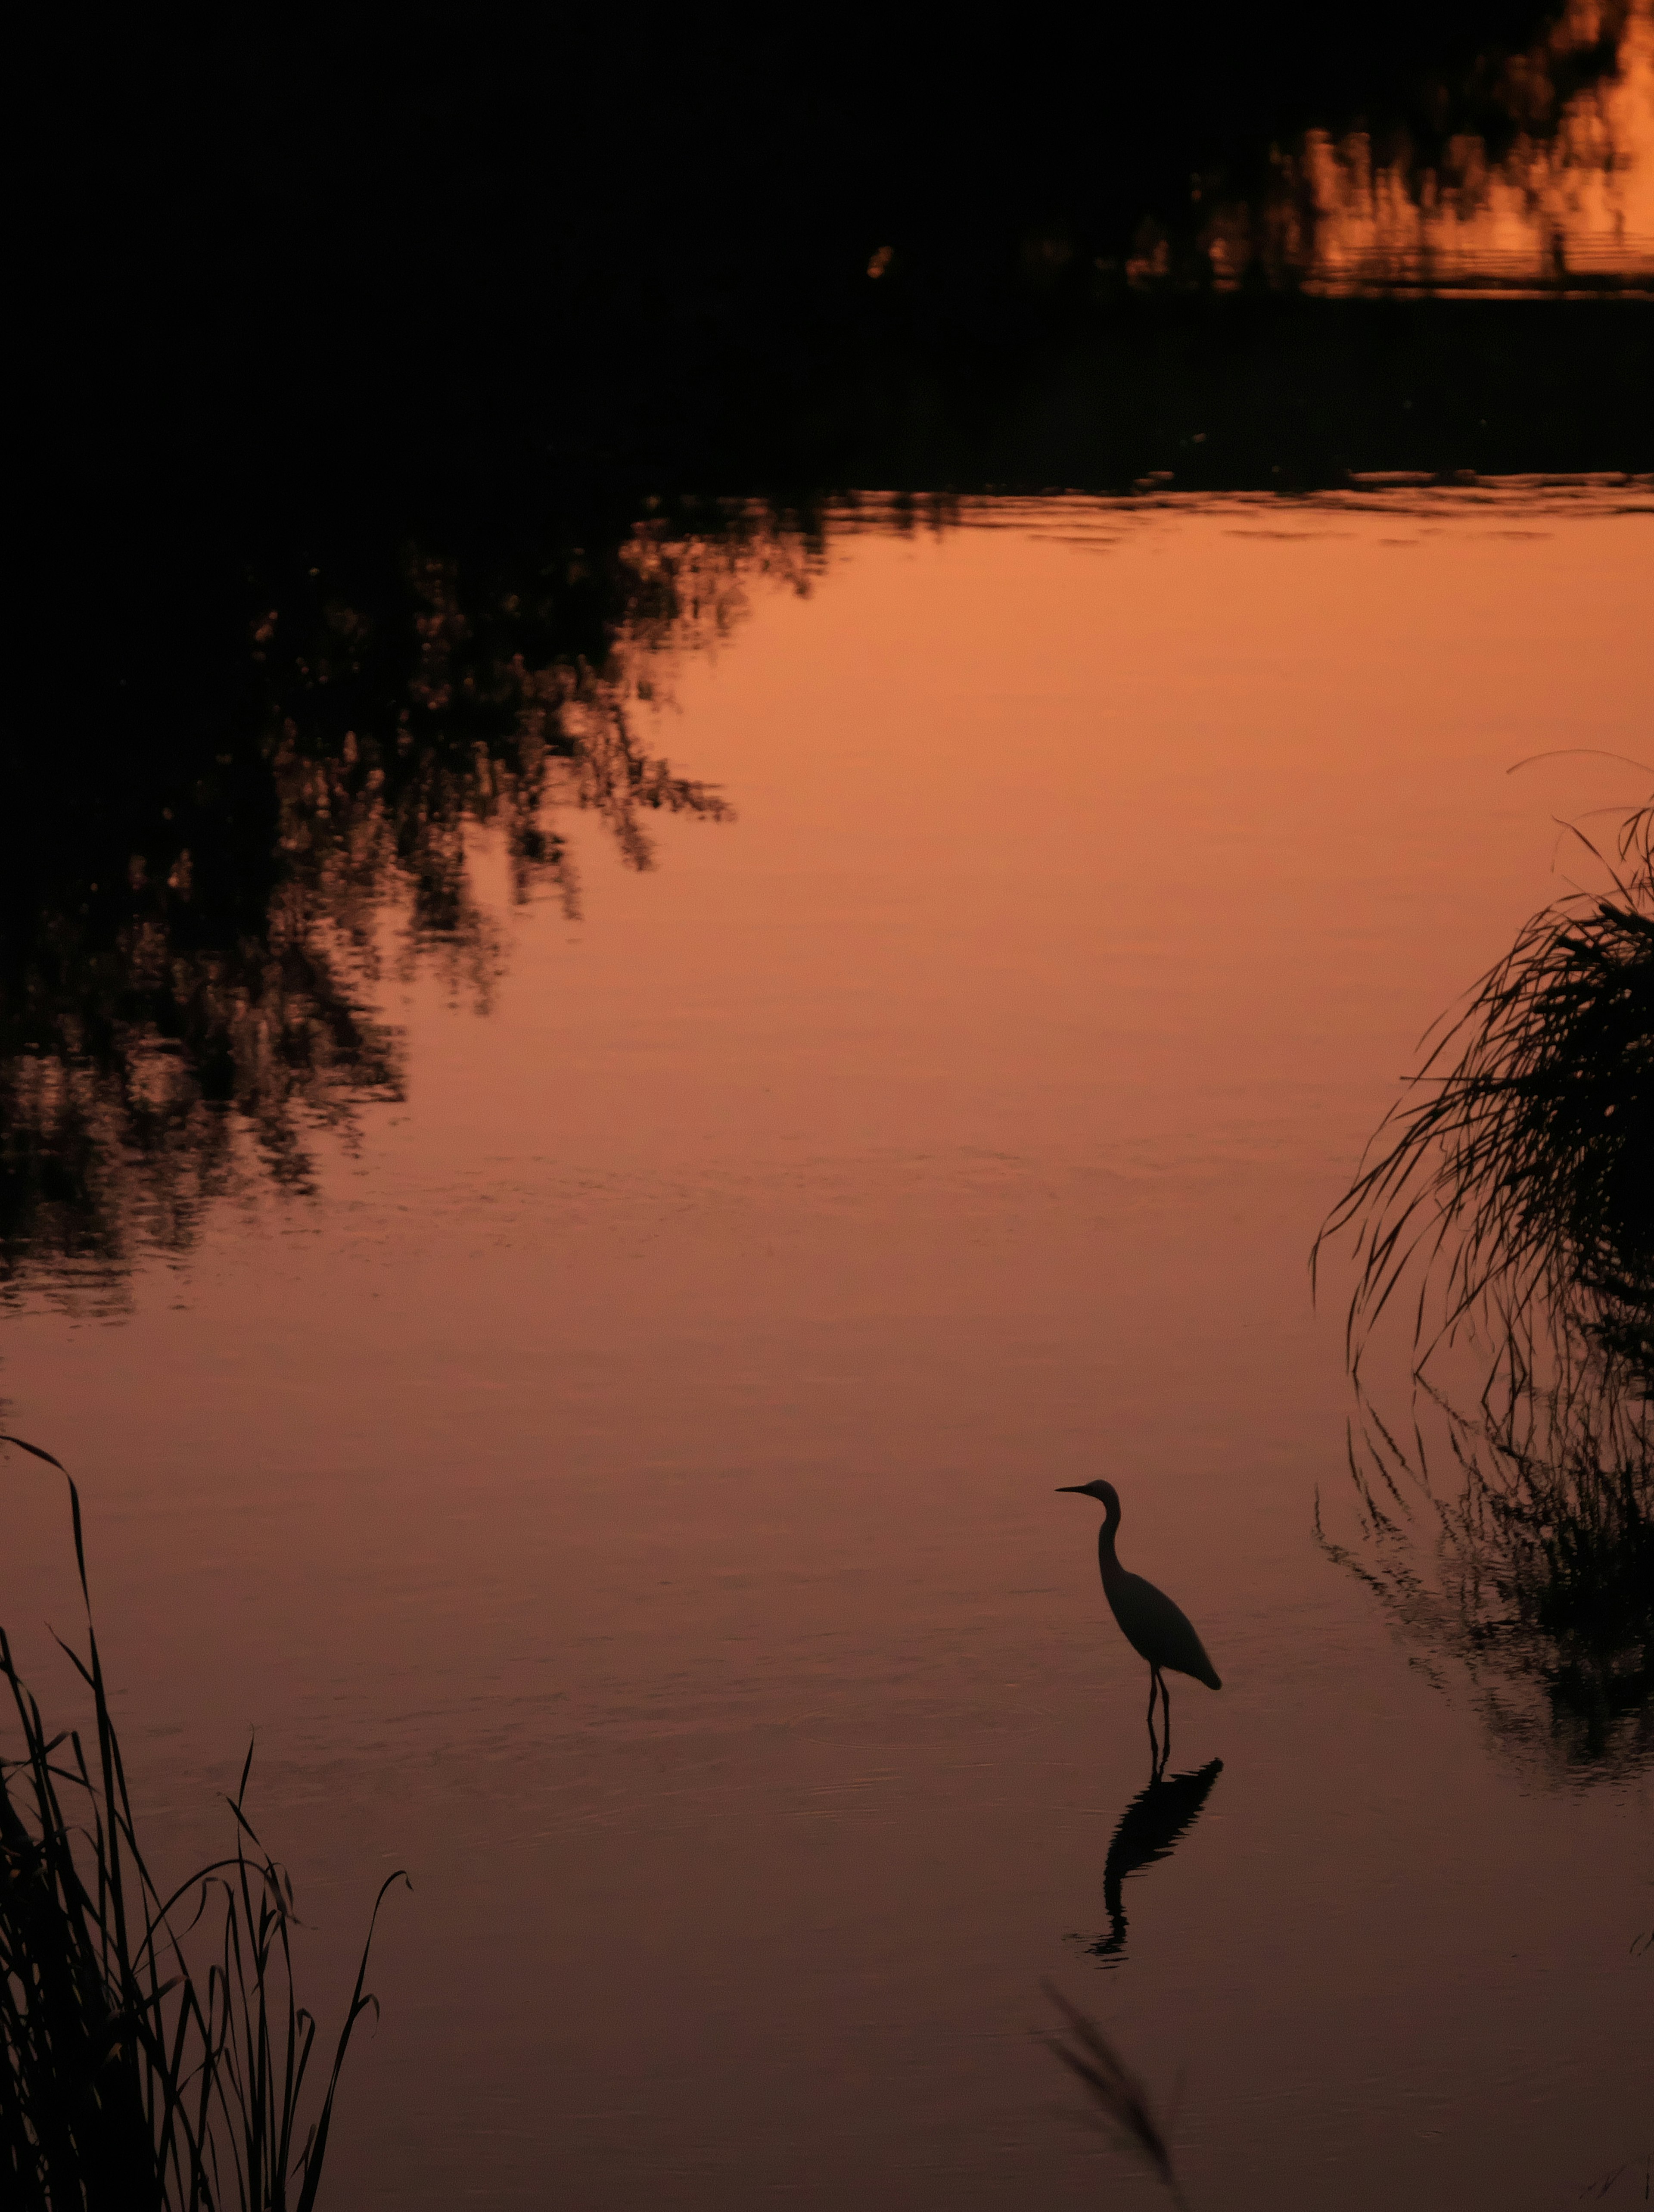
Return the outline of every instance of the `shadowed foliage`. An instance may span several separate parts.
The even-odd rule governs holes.
[[[0,2190],[8,2205],[76,2212],[312,2212],[321,2181],[341,2070],[360,2014],[377,2004],[363,1986],[378,1906],[400,1872],[382,1885],[324,2087],[309,2087],[318,2024],[295,2000],[290,1950],[294,1896],[287,1874],[260,1844],[245,1814],[251,1748],[230,1809],[237,1829],[234,1850],[164,1894],[140,1847],[91,1617],[78,1492],[67,1474],[85,1624],[84,1651],[62,1645],[93,1702],[94,1733],[50,1732],[0,1630],[0,1668],[14,1702],[22,1753],[0,1760]],[[9,1436],[1,1439],[64,1471],[51,1454]]]

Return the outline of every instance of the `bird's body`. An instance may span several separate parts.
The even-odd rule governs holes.
[[[1116,1539],[1121,1518],[1120,1498],[1112,1485],[1100,1480],[1088,1485],[1063,1486],[1067,1491],[1095,1498],[1106,1509],[1099,1541],[1099,1565],[1104,1592],[1114,1617],[1126,1639],[1151,1668],[1150,1734],[1156,1692],[1163,1698],[1169,1741],[1169,1694],[1162,1677],[1166,1671],[1181,1672],[1215,1691],[1222,1685],[1197,1632],[1181,1608],[1158,1587],[1124,1568],[1118,1559]]]
[[[1121,1567],[1114,1556],[1112,1539],[1105,1533],[1100,1541],[1100,1561],[1104,1592],[1125,1639],[1152,1668],[1183,1673],[1215,1691],[1222,1686],[1197,1632],[1181,1609],[1159,1587]]]

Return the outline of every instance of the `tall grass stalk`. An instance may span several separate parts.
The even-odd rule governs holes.
[[[140,1845],[93,1621],[78,1490],[58,1460],[35,1444],[1,1437],[58,1470],[68,1485],[84,1622],[83,1652],[57,1638],[92,1698],[93,1732],[50,1731],[0,1629],[0,1669],[15,1705],[23,1755],[0,1760],[0,2189],[7,2204],[84,2212],[312,2212],[324,2167],[341,2072],[357,2020],[377,2002],[364,1988],[377,1911],[401,1871],[381,1884],[324,2087],[307,2096],[318,2023],[296,2001],[289,1936],[295,1917],[289,1877],[262,1845],[246,1815],[251,1748],[233,1799],[234,1850],[165,1893],[152,1875]]]

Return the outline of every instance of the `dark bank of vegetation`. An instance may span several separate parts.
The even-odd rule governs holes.
[[[336,2092],[355,2024],[377,2002],[365,1991],[367,1944],[324,2083],[315,2079],[317,2021],[296,2000],[290,1944],[294,1896],[286,1872],[261,1845],[246,1812],[251,1749],[233,1801],[233,1850],[165,1890],[143,1857],[91,1614],[78,1492],[67,1474],[85,1623],[83,1648],[63,1647],[91,1702],[91,1733],[51,1729],[18,1672],[4,1631],[0,1629],[0,1670],[15,1706],[14,1754],[0,1757],[0,2195],[24,2212],[312,2212],[324,2168]],[[52,1455],[9,1436],[0,1439],[64,1470]],[[379,1905],[401,1874],[385,1882],[369,1922],[368,1945]]]
[[[1634,466],[1647,453],[1645,315],[1441,313],[1457,302],[1304,301],[1259,266],[1245,297],[1216,300],[1201,236],[1210,207],[1255,200],[1307,126],[1354,127],[1427,165],[1463,135],[1544,134],[1571,88],[1608,66],[1622,7],[1609,0],[1564,51],[1547,40],[1554,9],[1521,0],[1332,9],[1285,0],[1266,13],[1204,6],[932,19],[855,9],[833,16],[414,11],[394,36],[340,22],[324,44],[276,17],[115,33],[63,78],[70,112],[48,137],[30,204],[43,276],[75,270],[37,330],[54,497],[71,590],[85,533],[131,550],[177,533],[180,514],[306,532],[324,510],[427,528],[461,512],[524,519],[593,494],[783,493],[800,486],[1112,483],[1168,466],[1215,482],[1314,477],[1344,467],[1563,468]],[[1166,244],[1176,283],[1164,299],[1135,292],[1128,270],[1145,223]]]
[[[1385,1308],[1409,1299],[1420,1376],[1451,1354],[1480,1358],[1481,1397],[1468,1413],[1428,1380],[1405,1427],[1366,1402],[1352,1431],[1351,1466],[1361,1510],[1362,1545],[1338,1551],[1404,1625],[1470,1668],[1496,1733],[1585,1773],[1654,1756],[1654,805],[1627,821],[1603,891],[1572,896],[1537,914],[1442,1034],[1322,1235],[1354,1232],[1358,1275],[1349,1321],[1354,1362]]]

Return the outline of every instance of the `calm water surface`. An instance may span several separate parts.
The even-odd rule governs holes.
[[[385,909],[380,1012],[403,1031],[405,1096],[363,1108],[354,1146],[322,1137],[314,1197],[280,1200],[253,1181],[171,1256],[140,1256],[123,1297],[45,1259],[5,1327],[6,1424],[57,1449],[82,1480],[104,1638],[158,1853],[183,1863],[221,1838],[213,1804],[256,1728],[255,1808],[297,1881],[315,1993],[336,2003],[376,1882],[406,1864],[375,1959],[384,2021],[351,2061],[333,2183],[342,2205],[1148,2205],[1155,2190],[1080,2124],[1069,2085],[1035,2040],[1047,1978],[1095,2014],[1166,2101],[1192,2206],[1560,2207],[1650,2146],[1654,2027],[1650,1772],[1633,1759],[1574,1763],[1490,1723],[1487,1686],[1387,1619],[1314,1540],[1346,1513],[1342,1284],[1311,1304],[1306,1252],[1427,1024],[1578,866],[1555,823],[1636,799],[1636,771],[1558,746],[1648,757],[1654,552],[1646,489],[1582,485],[1303,501],[980,502],[945,529],[903,532],[877,503],[842,514],[796,585],[760,580],[715,645],[658,659],[647,742],[730,801],[734,818],[663,817],[651,871],[629,869],[595,818],[571,813],[581,897],[513,902],[500,843],[470,840],[483,953],[433,962]],[[1174,1692],[1175,1772],[1220,1768],[1171,1855],[1104,1898],[1110,1838],[1148,1775],[1144,1673],[1103,1613],[1090,1504],[1052,1492],[1106,1474],[1124,1496],[1123,1557],[1174,1592],[1201,1628],[1227,1686]],[[74,1618],[59,1497],[14,1462],[0,1593],[37,1680],[50,1676],[40,1621]]]

